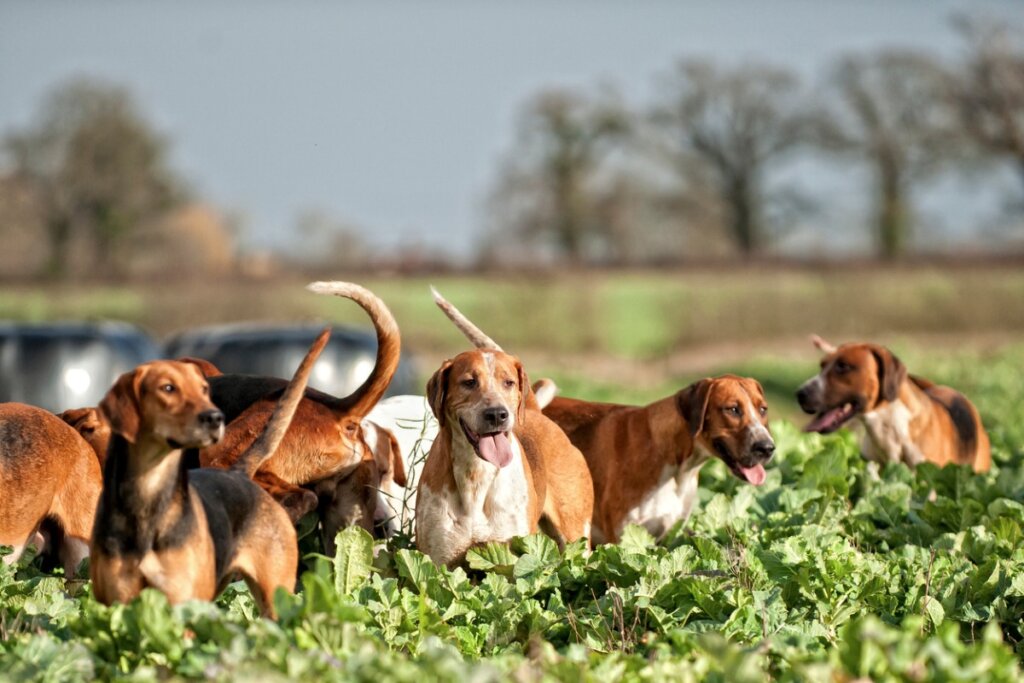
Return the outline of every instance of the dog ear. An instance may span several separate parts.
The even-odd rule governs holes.
[[[524,424],[526,417],[526,408],[527,396],[531,389],[525,369],[522,363],[516,360],[516,369],[518,374],[519,392],[520,393],[516,419],[518,424]]]
[[[883,347],[873,347],[871,352],[875,359],[878,369],[879,391],[879,400],[894,401],[898,398],[900,384],[906,379],[907,373],[906,367],[891,351]]]
[[[137,438],[141,423],[140,388],[146,369],[140,367],[130,372],[122,374],[100,402],[99,407],[100,412],[111,428],[112,432],[121,436],[134,445]]]
[[[222,374],[218,368],[211,362],[207,360],[195,357],[184,357],[177,359],[177,362],[190,364],[196,366],[200,371],[204,378],[208,378],[218,376]]]
[[[400,445],[394,434],[389,430],[385,430],[389,438],[390,460],[393,481],[403,487],[407,487],[407,478],[404,465],[404,460],[401,451]]]
[[[687,422],[691,437],[696,437],[702,430],[712,383],[711,378],[706,378],[694,383],[677,393],[676,397],[678,410]]]
[[[830,354],[836,351],[837,347],[825,340],[817,334],[812,334],[810,338],[813,345],[822,352],[826,354]]]
[[[451,360],[446,360],[438,370],[432,375],[427,384],[426,390],[426,394],[429,404],[434,415],[438,422],[439,428],[443,428],[445,424],[445,402],[447,390],[448,379],[452,366]]]

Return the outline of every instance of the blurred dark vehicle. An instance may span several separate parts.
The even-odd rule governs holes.
[[[90,323],[75,322],[34,324],[0,322],[0,401],[18,401],[56,412],[74,408],[97,405],[118,376],[140,364],[159,356],[159,348],[141,329],[125,323],[106,322]]]
[[[168,358],[196,357],[210,361],[224,373],[260,375],[287,378],[292,376],[322,327],[317,325],[268,326],[255,324],[232,324],[193,329],[176,335],[166,342],[163,355]],[[333,326],[330,340],[313,369],[309,386],[336,396],[347,396],[367,378],[374,367],[377,345],[375,333],[370,330],[343,326]],[[405,351],[385,396],[423,393],[414,364]]]

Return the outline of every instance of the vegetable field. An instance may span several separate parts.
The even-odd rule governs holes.
[[[963,468],[889,466],[873,477],[859,456],[855,436],[847,430],[828,437],[801,434],[796,424],[780,419],[771,424],[779,448],[764,487],[743,485],[716,461],[701,472],[701,507],[685,525],[658,542],[638,528],[630,528],[619,546],[602,546],[588,554],[580,544],[561,552],[543,535],[471,551],[469,571],[440,569],[400,538],[375,553],[371,538],[360,530],[343,531],[335,558],[319,556],[312,535],[303,540],[307,566],[296,596],[277,595],[279,623],[261,620],[243,583],[230,587],[215,604],[192,603],[171,608],[160,593],[147,591],[134,603],[107,608],[92,599],[88,582],[40,572],[35,563],[0,568],[0,679],[76,680],[93,678],[254,680],[485,681],[492,680],[807,681],[1020,681],[1024,646],[1024,347],[980,357],[932,358],[912,369],[962,389],[979,407],[993,442],[994,471],[978,476]]]

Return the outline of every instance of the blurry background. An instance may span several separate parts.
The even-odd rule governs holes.
[[[844,339],[872,337],[906,351],[1002,353],[1024,327],[1024,3],[889,0],[884,2],[740,1],[394,2],[2,2],[0,8],[0,318],[19,321],[116,319],[135,323],[158,340],[200,325],[241,321],[307,321],[315,317],[366,324],[356,307],[303,292],[311,278],[351,279],[371,287],[391,306],[425,373],[465,344],[433,307],[426,287],[431,281],[505,347],[524,356],[534,375],[554,374],[570,392],[645,401],[697,376],[728,369],[754,371],[795,359],[794,379],[814,367],[808,332]]]

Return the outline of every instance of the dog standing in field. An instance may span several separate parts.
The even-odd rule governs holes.
[[[492,541],[501,542],[542,529],[561,544],[581,538],[589,539],[594,490],[583,457],[560,430],[539,411],[521,361],[503,351],[435,292],[438,305],[478,347],[443,363],[427,384],[427,398],[440,426],[420,477],[415,513],[417,546],[437,563],[451,566],[462,562],[469,548]]]
[[[325,482],[331,480],[341,487],[340,496],[348,489],[361,491],[360,485],[344,479],[351,474],[364,479],[368,469],[370,484],[380,475],[373,470],[373,452],[367,444],[361,422],[386,391],[398,365],[400,353],[400,337],[397,323],[383,302],[371,292],[355,284],[343,282],[319,282],[308,285],[311,291],[350,299],[362,307],[369,315],[375,327],[378,345],[375,366],[370,375],[350,396],[339,398],[311,389],[307,390],[279,449],[261,467],[253,479],[286,508],[294,522],[319,505],[331,505]],[[226,428],[223,440],[199,452],[199,460],[204,467],[229,467],[255,440],[275,408],[277,396],[286,384],[284,379],[245,375],[219,374],[209,378],[212,401],[226,416]],[[353,515],[371,527],[375,511],[370,504],[377,499],[359,494],[357,508],[340,516]],[[320,502],[318,496],[303,486],[319,487]],[[325,535],[333,542],[334,530],[325,528]]]
[[[88,554],[88,544],[102,484],[100,465],[90,445],[58,417],[42,409],[18,403],[1,403],[0,408],[0,545],[10,545],[15,550],[3,559],[10,564],[17,561],[31,540],[41,551],[44,544],[59,557],[68,577],[73,576],[78,565]],[[45,542],[39,533],[42,528],[46,530]]]
[[[942,466],[952,463],[969,465],[977,472],[987,471],[991,464],[990,443],[976,408],[961,394],[952,389],[909,374],[903,363],[887,348],[870,343],[849,343],[836,347],[814,335],[811,340],[823,354],[820,373],[801,385],[796,395],[802,411],[816,417],[804,429],[809,432],[832,433],[855,418],[865,427],[860,449],[866,459],[875,463],[902,462],[912,467],[926,461]]]
[[[208,381],[194,364],[169,361],[148,362],[121,376],[99,405],[112,434],[103,473],[103,485],[91,541],[91,575],[95,597],[106,604],[131,600],[148,586],[164,592],[172,604],[191,599],[212,600],[236,574],[243,576],[263,614],[273,616],[272,596],[277,587],[291,592],[298,564],[296,532],[285,510],[250,478],[280,444],[302,397],[313,365],[329,338],[329,329],[320,334],[284,390],[269,421],[250,447],[226,469],[187,469],[183,459],[183,448],[200,448],[217,443],[224,434],[224,414],[211,402]]]
[[[551,398],[543,412],[561,427],[585,457],[594,482],[595,500],[592,536],[594,543],[617,542],[626,524],[639,524],[659,539],[677,522],[688,517],[696,503],[700,468],[712,457],[720,458],[737,477],[753,485],[761,485],[766,477],[765,464],[771,460],[775,446],[767,426],[767,406],[763,391],[757,380],[730,375],[700,380],[669,397],[643,407],[593,402],[560,397]]]

